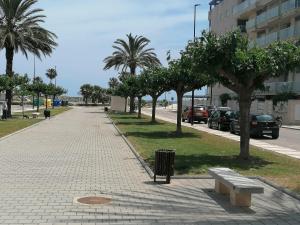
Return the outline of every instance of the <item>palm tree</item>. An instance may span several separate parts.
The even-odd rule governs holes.
[[[51,83],[53,82],[51,81],[57,77],[57,73],[56,69],[51,68],[47,70],[46,75],[50,80],[50,84]]]
[[[0,47],[6,49],[6,75],[12,77],[13,75],[13,64],[14,54],[20,51],[27,57],[29,52],[40,58],[42,54],[45,56],[50,55],[57,44],[55,41],[56,35],[40,26],[40,23],[44,23],[44,15],[40,14],[43,10],[38,8],[32,9],[33,6],[38,0],[0,0],[0,9],[1,13],[0,26]],[[6,97],[8,100],[8,115],[11,116],[11,111],[12,91],[9,89],[6,93]]]
[[[105,66],[103,70],[107,70],[113,67],[117,70],[121,70],[121,72],[125,72],[129,69],[131,75],[135,76],[137,68],[145,69],[148,68],[161,65],[161,64],[155,53],[153,48],[146,48],[150,41],[150,40],[142,36],[132,36],[132,34],[127,34],[128,42],[122,39],[117,39],[114,43],[113,47],[115,50],[112,55],[104,59]],[[130,96],[130,112],[134,111],[134,96]]]

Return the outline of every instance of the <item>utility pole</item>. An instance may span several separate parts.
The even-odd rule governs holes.
[[[202,4],[195,4],[194,7],[194,43],[196,39],[196,21],[197,7],[201,5]],[[195,91],[193,88],[192,93],[192,112],[191,125],[194,125],[194,99]]]
[[[35,82],[36,74],[36,68],[35,55],[34,56],[34,65],[33,80],[33,84]],[[34,104],[35,98],[33,93],[33,97],[32,95],[33,98],[32,99],[33,103],[32,101],[33,110],[35,107],[35,102]]]

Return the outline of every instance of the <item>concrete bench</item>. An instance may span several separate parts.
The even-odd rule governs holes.
[[[230,194],[230,200],[231,204],[235,206],[250,207],[251,205],[251,194],[259,194],[264,193],[264,188],[254,180],[245,177],[228,168],[211,168],[208,172],[215,180],[215,192],[223,194]]]
[[[32,114],[33,119],[34,118],[38,118],[40,114],[40,113],[35,112],[33,113]]]

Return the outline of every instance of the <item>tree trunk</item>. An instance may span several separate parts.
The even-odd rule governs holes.
[[[152,95],[152,100],[153,98],[152,103],[152,122],[156,122],[156,117],[155,119],[156,115],[156,109],[157,101],[157,97],[153,97]]]
[[[240,122],[240,154],[239,156],[241,159],[248,160],[250,155],[249,149],[250,135],[250,116],[251,98],[251,94],[247,93],[247,91],[240,93],[239,97],[240,119],[239,124]]]
[[[126,114],[127,110],[127,98],[129,97],[125,97],[125,109],[124,111]]]
[[[6,48],[6,75],[10,77],[13,77],[13,65],[14,49],[12,48]],[[11,114],[12,100],[12,90],[6,90],[7,107],[7,114],[8,118],[11,118]]]
[[[177,106],[178,104],[177,109],[177,127],[176,132],[178,135],[182,134],[182,128],[181,124],[182,120],[182,103],[183,93],[179,92],[175,92],[177,93]]]
[[[130,96],[130,113],[134,113],[135,111],[135,102],[134,104],[135,97],[134,96]]]
[[[24,96],[21,96],[22,112],[22,116],[24,119]]]
[[[87,107],[88,103],[88,98],[86,96],[85,100],[85,104]]]
[[[140,119],[141,118],[141,114],[142,102],[142,96],[139,96],[138,99],[138,118]]]

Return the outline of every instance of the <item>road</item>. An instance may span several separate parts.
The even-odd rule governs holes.
[[[299,145],[300,147],[300,130],[296,130],[285,128],[281,128],[280,131],[280,135],[278,139],[274,140],[269,137],[266,136],[258,140],[263,141],[270,144],[277,145],[283,147],[291,148],[300,151]],[[170,119],[175,119],[176,121],[176,112],[174,111],[165,110],[164,108],[158,108],[157,111],[157,115],[158,115],[169,118]],[[146,112],[151,113],[151,109],[146,108],[142,109]],[[200,126],[204,126],[207,127],[207,125],[205,124],[200,124]]]

